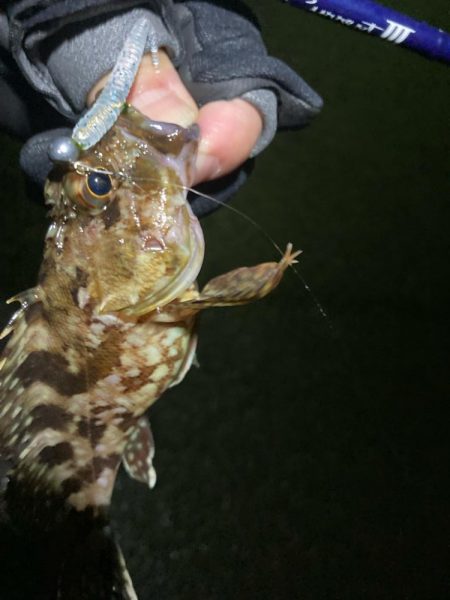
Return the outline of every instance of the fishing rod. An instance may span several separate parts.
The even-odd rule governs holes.
[[[450,34],[440,29],[423,22],[417,21],[406,15],[371,0],[283,0],[288,4],[325,17],[332,21],[369,34],[420,53],[432,59],[450,63]]]

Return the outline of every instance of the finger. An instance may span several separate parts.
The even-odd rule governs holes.
[[[248,158],[261,133],[263,125],[261,114],[252,104],[238,98],[227,101],[217,101],[206,104],[200,109],[197,121],[200,127],[201,133],[194,183],[217,178],[234,170]]]
[[[156,69],[150,55],[145,55],[142,60],[139,69],[127,100],[131,104],[151,119],[175,123],[185,127],[195,122],[198,114],[198,109],[194,100],[185,87],[165,51],[158,51],[159,65]],[[106,75],[93,87],[88,96],[88,104],[92,103],[98,93],[105,85],[108,75]]]

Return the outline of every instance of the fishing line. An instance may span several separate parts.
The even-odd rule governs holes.
[[[267,239],[283,258],[284,253],[280,247],[272,237],[260,224],[247,214],[232,206],[209,195],[189,187],[183,186],[187,190],[212,201],[230,210],[238,215],[248,222]],[[330,329],[334,329],[328,314],[312,289],[298,270],[293,263],[289,265],[289,266],[302,284],[312,299],[321,316],[326,320]]]

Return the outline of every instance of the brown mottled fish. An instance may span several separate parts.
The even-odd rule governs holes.
[[[108,511],[119,464],[134,478],[153,487],[155,480],[152,436],[145,412],[168,388],[180,382],[192,364],[195,348],[194,320],[198,312],[209,307],[242,304],[263,297],[275,287],[296,255],[289,245],[281,261],[240,268],[211,280],[200,292],[195,282],[203,261],[204,243],[201,228],[186,199],[196,152],[198,129],[152,122],[128,105],[115,123],[93,147],[81,151],[76,160],[55,166],[45,186],[51,221],[37,287],[15,297],[22,305],[2,336],[10,335],[1,360],[0,383],[0,462],[6,514],[17,526],[42,536],[55,551],[55,583],[49,598],[136,599],[122,556],[108,529]]]

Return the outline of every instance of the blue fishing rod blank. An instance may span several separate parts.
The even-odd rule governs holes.
[[[406,15],[379,4],[370,0],[283,0],[291,5],[325,17],[332,21],[375,36],[395,44],[418,52],[432,59],[450,62],[450,35],[441,29],[436,28],[424,22],[417,21]]]

